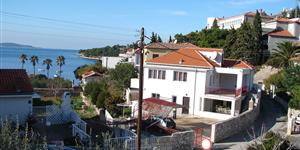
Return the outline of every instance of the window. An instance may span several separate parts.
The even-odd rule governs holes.
[[[149,70],[148,77],[148,78],[152,78],[153,72],[153,70]]]
[[[156,79],[157,77],[157,70],[154,70],[153,78]]]
[[[166,77],[166,71],[162,71],[162,79],[165,79]]]
[[[173,76],[173,80],[176,81],[187,81],[187,73],[186,72],[182,72],[174,71]]]
[[[183,81],[187,81],[187,73],[185,71],[183,74]]]
[[[172,96],[172,102],[176,103],[177,97],[176,96]]]
[[[159,57],[159,54],[154,54],[153,53],[152,58],[156,58]]]
[[[148,78],[157,79],[161,79],[165,80],[166,76],[166,71],[164,70],[157,70],[149,69],[148,76]]]
[[[152,98],[155,98],[159,99],[160,98],[160,94],[156,93],[152,93]]]

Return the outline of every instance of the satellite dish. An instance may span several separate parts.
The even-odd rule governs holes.
[[[211,56],[211,59],[215,60],[217,58],[218,54],[216,51],[214,51]]]

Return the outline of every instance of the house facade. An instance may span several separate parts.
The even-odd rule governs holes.
[[[237,115],[241,112],[242,102],[246,93],[252,89],[253,76],[254,72],[252,66],[242,61],[232,60],[227,60],[222,57],[224,53],[222,49],[200,48],[184,48],[177,51],[169,53],[169,54],[146,61],[144,68],[144,90],[143,99],[153,97],[182,105],[183,107],[176,110],[177,115],[187,114],[188,115],[202,116],[220,119],[227,119]],[[132,84],[132,88],[137,88],[138,84]],[[136,83],[137,79],[132,81]]]
[[[274,49],[277,49],[277,44],[283,42],[287,41],[294,42],[299,42],[300,40],[300,19],[298,18],[291,19],[279,18],[275,18],[275,19],[262,23],[262,26],[264,30],[269,30],[271,31],[266,34],[267,38],[267,51],[270,55],[271,54],[274,52]]]
[[[247,22],[252,24],[254,20],[254,18],[256,14],[256,12],[248,12],[243,14],[229,17],[225,18],[225,17],[220,18],[212,17],[207,18],[207,28],[210,29],[213,25],[214,20],[216,19],[218,23],[219,28],[224,29],[229,29],[233,28],[235,29],[240,28],[243,22]],[[261,15],[262,21],[263,22],[273,19],[273,17],[268,15],[262,10],[259,11]]]
[[[32,112],[32,101],[33,89],[30,82],[28,77],[26,71],[22,69],[0,69],[0,117],[4,120],[6,119],[14,121],[18,120],[21,125],[24,125],[28,116],[30,116]]]

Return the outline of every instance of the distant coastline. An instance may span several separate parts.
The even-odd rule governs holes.
[[[80,54],[80,58],[88,59],[93,60],[99,60],[99,57],[89,57],[85,56],[82,54]]]

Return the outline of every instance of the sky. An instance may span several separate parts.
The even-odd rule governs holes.
[[[173,36],[177,33],[187,33],[205,28],[207,17],[226,17],[241,14],[258,9],[262,9],[269,13],[278,13],[284,8],[291,8],[296,6],[296,0],[46,0],[1,0],[1,6],[0,31],[1,37],[0,42],[12,42],[31,45],[38,47],[51,48],[76,49],[81,49],[97,47],[102,47],[107,45],[122,44],[128,44],[135,42],[139,39],[139,31],[141,27],[145,27],[145,35],[150,36],[152,32],[158,33],[166,42],[170,35]]]

